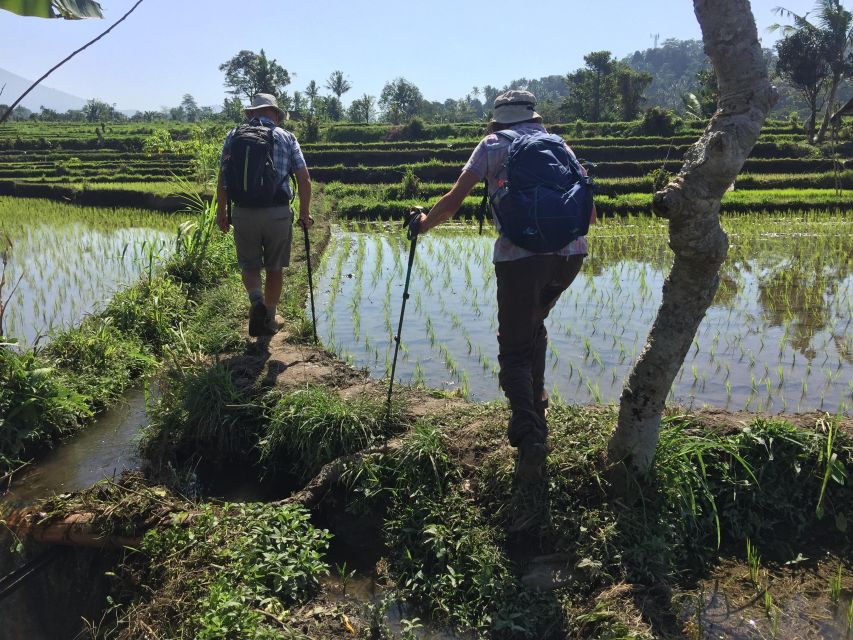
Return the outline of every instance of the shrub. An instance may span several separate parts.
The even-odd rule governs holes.
[[[421,118],[414,117],[406,125],[392,128],[386,135],[385,140],[390,142],[397,141],[415,141],[423,139],[427,136],[426,126]],[[435,131],[431,131],[429,135],[435,135]]]
[[[674,135],[680,123],[671,111],[655,106],[646,110],[642,119],[636,129],[637,135],[658,136],[665,137]]]
[[[0,475],[6,473],[23,455],[31,450],[50,445],[55,440],[75,430],[83,419],[92,415],[84,397],[76,392],[55,375],[49,363],[30,352],[21,353],[13,349],[13,345],[0,345],[0,380],[4,381],[0,387]]]
[[[299,133],[298,134],[303,143],[311,143],[318,142],[320,138],[320,126],[319,119],[315,116],[309,115],[305,120],[301,122],[298,128]]]
[[[406,167],[404,175],[401,181],[399,194],[401,199],[413,199],[419,197],[420,187],[420,180],[416,175],[411,167]]]
[[[652,189],[653,193],[661,190],[673,179],[674,175],[673,173],[661,167],[653,170],[647,175],[652,181]]]

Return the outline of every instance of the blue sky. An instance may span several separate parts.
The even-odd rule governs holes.
[[[343,102],[364,94],[378,95],[387,81],[400,75],[415,83],[429,100],[463,97],[474,86],[501,86],[518,77],[535,78],[551,74],[562,74],[582,66],[584,54],[594,50],[610,50],[618,57],[653,46],[652,34],[665,38],[700,38],[691,0],[541,0],[537,2],[461,0],[347,2],[343,0],[296,2],[269,0],[241,3],[223,0],[145,0],[135,12],[114,31],[50,76],[44,84],[87,99],[94,97],[116,104],[118,108],[154,109],[178,104],[185,93],[191,93],[200,105],[220,105],[226,93],[218,66],[242,49],[265,50],[293,75],[288,91],[302,90],[312,78],[322,85],[331,71],[341,68],[354,86]],[[66,21],[23,18],[0,10],[0,67],[32,80],[108,26],[132,6],[134,0],[101,0],[105,20]],[[779,35],[767,32],[767,26],[779,20],[771,11],[781,0],[752,0],[761,42],[769,47]],[[796,0],[781,4],[801,14],[814,6],[812,0]],[[251,13],[237,10],[240,6],[252,7]]]

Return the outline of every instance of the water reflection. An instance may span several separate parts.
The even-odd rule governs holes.
[[[731,251],[721,273],[721,286],[676,381],[671,398],[689,405],[707,405],[772,412],[820,409],[847,412],[853,394],[850,271],[853,242],[841,219],[818,225],[807,219],[774,220],[770,226],[792,229],[793,236],[767,232],[767,219],[741,216],[730,221]],[[630,220],[598,224],[590,238],[590,254],[579,277],[558,303],[549,320],[548,384],[559,397],[572,402],[616,401],[629,368],[642,346],[659,307],[662,284],[672,261],[664,225],[654,219]],[[401,380],[463,393],[476,400],[497,399],[495,283],[491,263],[492,238],[457,230],[423,236],[418,245],[398,367]],[[327,344],[379,377],[387,375],[390,349],[399,309],[408,244],[399,234],[383,235],[376,226],[356,231],[338,231],[318,275],[319,331]]]
[[[832,270],[815,260],[805,264],[801,259],[793,258],[759,279],[759,302],[763,309],[765,319],[770,326],[785,327],[788,340],[792,347],[811,361],[818,356],[815,336],[826,330],[833,341],[845,341],[845,335],[835,331],[842,318],[838,313],[849,311],[849,307],[836,310],[833,302],[848,295],[847,287],[844,283],[848,273],[842,273],[842,269]],[[849,349],[839,351],[846,362],[851,363]],[[848,326],[839,328],[843,331],[849,327],[849,315]],[[843,285],[845,290],[838,291]]]

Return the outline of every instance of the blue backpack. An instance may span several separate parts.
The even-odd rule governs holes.
[[[491,197],[491,206],[500,225],[502,234],[518,246],[535,253],[555,252],[588,232],[593,205],[593,179],[585,175],[578,160],[568,151],[561,137],[543,132],[524,134],[511,130],[503,130],[496,133],[511,141],[505,166],[507,178]]]

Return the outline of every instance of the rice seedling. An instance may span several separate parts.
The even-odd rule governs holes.
[[[837,606],[840,601],[842,586],[843,568],[840,564],[837,571],[830,580],[830,589],[829,587],[830,599],[834,607]]]
[[[789,397],[800,396],[800,407],[839,406],[853,397],[848,368],[853,341],[850,329],[849,260],[853,247],[840,217],[825,213],[791,212],[785,214],[745,213],[723,219],[733,241],[729,260],[720,272],[725,288],[701,325],[672,395],[676,399],[737,408],[787,406]],[[577,401],[592,400],[595,382],[603,402],[617,399],[629,367],[641,349],[660,300],[660,289],[670,261],[665,225],[650,217],[602,220],[589,234],[590,254],[579,277],[550,314],[549,379],[565,390],[576,383],[574,358],[593,364],[596,373],[583,378]],[[477,370],[488,371],[494,368],[496,317],[494,306],[495,277],[490,262],[492,236],[478,237],[462,225],[448,225],[421,238],[413,279],[414,319],[425,331],[410,338],[409,347],[421,362],[426,385],[443,386],[442,343],[460,369],[469,373],[472,398],[483,399],[499,397],[497,386],[486,377],[470,375]],[[386,336],[393,317],[390,291],[400,291],[403,268],[394,268],[407,248],[398,235],[382,236],[375,227],[365,227],[366,258],[377,272],[377,242],[388,244],[382,255],[386,302],[370,312],[362,301],[361,335],[371,326],[381,325]],[[790,262],[789,243],[796,242],[799,264]],[[357,272],[354,256],[346,255],[345,271]],[[340,255],[329,260],[329,280],[334,281],[333,265]],[[809,273],[827,274],[815,284]],[[355,247],[359,241],[354,234],[350,243]],[[380,313],[378,322],[366,318]],[[404,378],[412,375],[413,368],[404,371]],[[812,284],[798,286],[803,278]]]
[[[761,559],[755,547],[748,538],[746,544],[747,564],[749,572],[749,577],[750,581],[756,589],[760,589],[760,579]]]
[[[39,200],[26,200],[0,197],[0,226],[7,234],[15,249],[5,253],[7,261],[6,283],[19,283],[15,295],[5,307],[5,327],[7,335],[17,337],[21,345],[31,345],[48,332],[78,324],[84,316],[103,309],[115,291],[134,282],[144,271],[150,283],[154,277],[155,266],[174,251],[173,239],[182,219],[138,210],[86,208]]]
[[[853,599],[851,599],[846,616],[846,623],[847,633],[849,634],[853,625]]]

